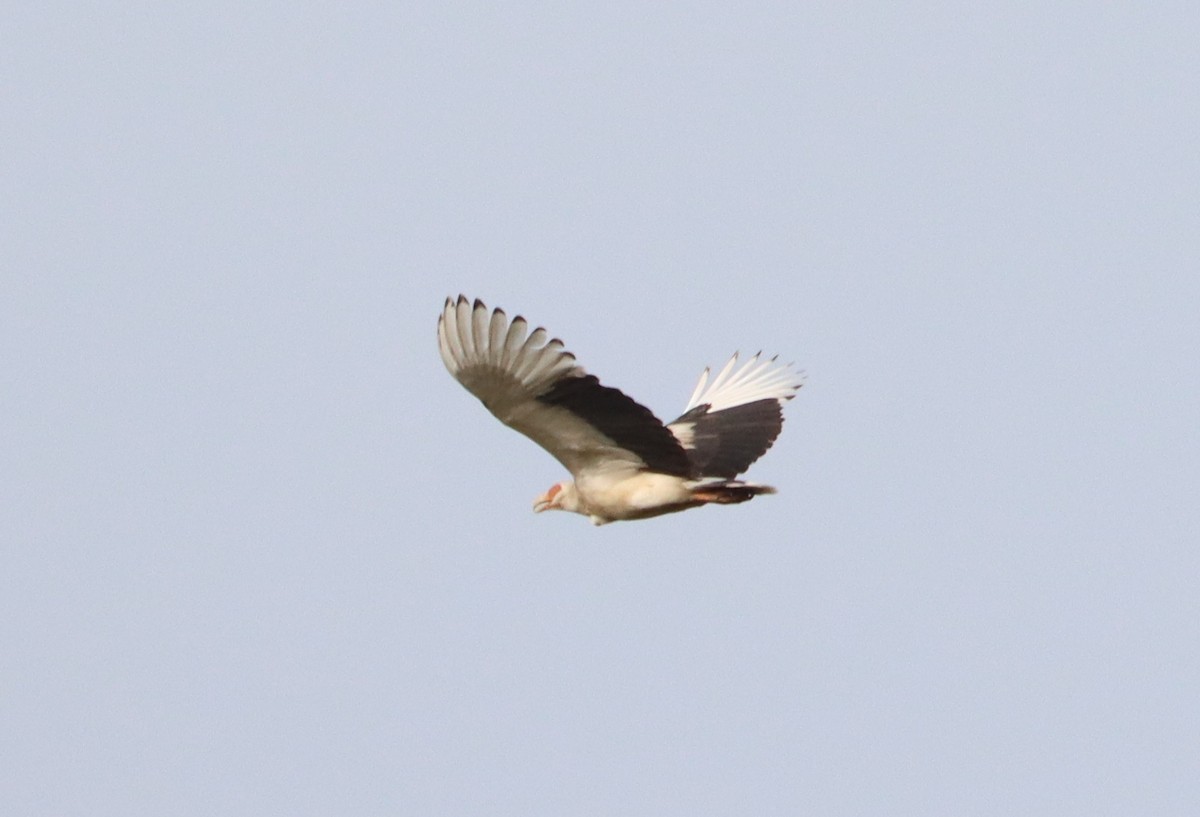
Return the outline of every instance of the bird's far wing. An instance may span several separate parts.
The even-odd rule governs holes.
[[[528,323],[519,315],[510,322],[502,309],[489,310],[479,299],[471,302],[461,294],[457,300],[448,298],[438,324],[439,349],[448,371],[501,421],[537,442],[575,475],[590,469],[644,469],[683,476],[690,472],[690,461],[678,439],[648,410],[618,390],[601,385],[595,376],[587,374],[558,339],[547,340],[548,334],[540,327],[527,335]]]
[[[710,382],[710,369],[704,370],[683,415],[667,426],[686,449],[696,475],[732,479],[743,472],[769,449],[782,430],[782,402],[792,398],[803,383],[803,376],[786,364],[778,363],[776,358],[762,359],[761,353],[755,355],[740,368],[736,368],[738,357],[736,353]]]

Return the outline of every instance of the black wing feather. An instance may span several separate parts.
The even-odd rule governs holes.
[[[776,399],[763,399],[710,413],[708,404],[696,406],[671,424],[691,424],[691,447],[688,452],[694,473],[698,476],[732,479],[746,470],[769,449],[780,433],[783,421],[780,401]]]
[[[689,457],[678,440],[651,411],[615,388],[603,386],[593,374],[580,377],[564,377],[555,382],[551,388],[536,397],[537,401],[547,405],[560,407],[578,416],[621,447],[631,451],[644,461],[651,471],[688,477],[692,470]]]

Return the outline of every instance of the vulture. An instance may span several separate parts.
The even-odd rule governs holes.
[[[440,355],[450,373],[502,422],[532,439],[560,462],[575,479],[553,485],[533,504],[533,511],[564,510],[588,516],[595,525],[648,518],[710,504],[742,503],[758,495],[776,493],[773,487],[735,479],[770,448],[782,429],[782,403],[792,398],[803,383],[802,375],[789,366],[756,354],[739,367],[736,353],[713,378],[706,367],[681,416],[665,425],[652,412],[616,388],[602,385],[596,376],[586,372],[558,340],[539,327],[530,332],[527,321],[462,296],[447,299],[437,325]]]

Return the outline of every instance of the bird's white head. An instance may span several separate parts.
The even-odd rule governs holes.
[[[535,500],[533,507],[534,512],[538,513],[548,510],[561,510],[579,512],[579,497],[573,482],[558,482]]]

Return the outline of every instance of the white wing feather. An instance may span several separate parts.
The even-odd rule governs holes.
[[[684,411],[685,413],[698,406],[707,404],[711,413],[765,399],[787,400],[794,396],[803,383],[803,374],[795,371],[787,364],[778,363],[776,358],[762,359],[760,353],[754,355],[739,369],[735,369],[739,356],[735,353],[715,377],[709,382],[710,369],[706,368],[701,375]]]
[[[448,298],[438,325],[438,342],[442,359],[450,373],[503,422],[540,444],[578,478],[581,472],[606,473],[633,471],[645,465],[636,454],[619,446],[586,421],[564,409],[537,400],[563,378],[586,377],[586,373],[558,339],[549,339],[544,329],[537,328],[526,337],[527,322],[518,316],[509,322],[502,310],[489,311],[480,301],[471,302],[461,295],[457,301]]]

